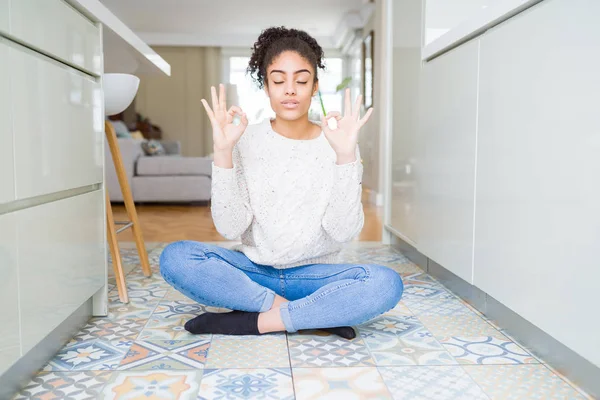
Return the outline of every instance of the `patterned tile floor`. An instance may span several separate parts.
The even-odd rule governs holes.
[[[204,311],[228,311],[203,306],[174,291],[161,277],[158,271],[158,259],[164,244],[149,244],[149,255],[154,275],[148,279],[142,275],[135,248],[127,243],[121,248],[131,303],[120,304],[112,277],[108,280],[111,284],[109,316],[92,319],[62,350],[56,354],[15,398],[20,399],[279,399],[400,399],[404,400],[509,399],[586,399],[583,395],[521,346],[511,340],[479,314],[396,251],[378,243],[362,242],[350,245],[343,253],[345,261],[357,263],[378,263],[391,267],[404,277],[405,289],[403,299],[393,310],[358,327],[359,336],[351,342],[320,332],[279,333],[255,337],[234,337],[219,335],[191,335],[182,328],[186,320]]]

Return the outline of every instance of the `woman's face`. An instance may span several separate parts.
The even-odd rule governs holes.
[[[285,51],[278,56],[267,69],[265,90],[270,100],[271,106],[277,116],[286,120],[295,120],[300,118],[308,113],[311,103],[311,99],[318,89],[318,83],[314,82],[315,72],[309,62],[294,51]]]

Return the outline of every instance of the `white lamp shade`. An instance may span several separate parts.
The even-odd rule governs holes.
[[[109,116],[118,114],[124,111],[132,102],[138,90],[140,79],[136,76],[128,74],[109,73],[103,75],[103,85],[105,109],[105,115]]]

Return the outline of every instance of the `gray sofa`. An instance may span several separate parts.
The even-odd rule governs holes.
[[[182,157],[179,142],[163,140],[161,143],[165,149],[166,155],[152,156],[145,155],[141,145],[143,140],[127,138],[119,138],[118,142],[125,169],[135,202],[184,202],[207,201],[211,198],[211,183],[212,159],[203,157]],[[107,143],[105,147],[106,166],[105,175],[106,185],[111,201],[122,202],[123,198],[117,178],[110,150]]]

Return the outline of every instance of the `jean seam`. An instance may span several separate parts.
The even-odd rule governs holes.
[[[370,277],[370,270],[367,268],[365,271],[366,276],[360,279],[353,280],[352,282],[346,283],[335,287],[320,294],[309,301],[299,305],[293,307],[289,306],[288,307],[289,310],[295,310],[308,305],[312,304],[316,301],[330,294],[331,293],[354,284],[359,283],[366,282]]]
[[[256,273],[264,276],[271,277],[272,275],[265,272],[253,266],[253,268],[247,268],[247,266],[241,266],[237,263],[233,263],[229,260],[225,259],[224,257],[217,253],[212,251],[207,251],[203,253],[206,254],[212,254],[217,256],[218,257],[213,257],[213,259],[217,258],[216,259],[222,262],[224,262],[238,269],[249,272],[254,273]],[[206,257],[209,258],[211,257]]]
[[[367,276],[367,278],[370,273],[369,267],[358,264],[351,267],[342,271],[340,271],[334,274],[320,275],[311,274],[307,275],[287,275],[286,278],[289,279],[313,279],[317,280],[321,279],[328,278],[345,273],[349,270],[352,269],[356,268],[360,268],[364,270]],[[363,279],[365,278],[360,278]]]

